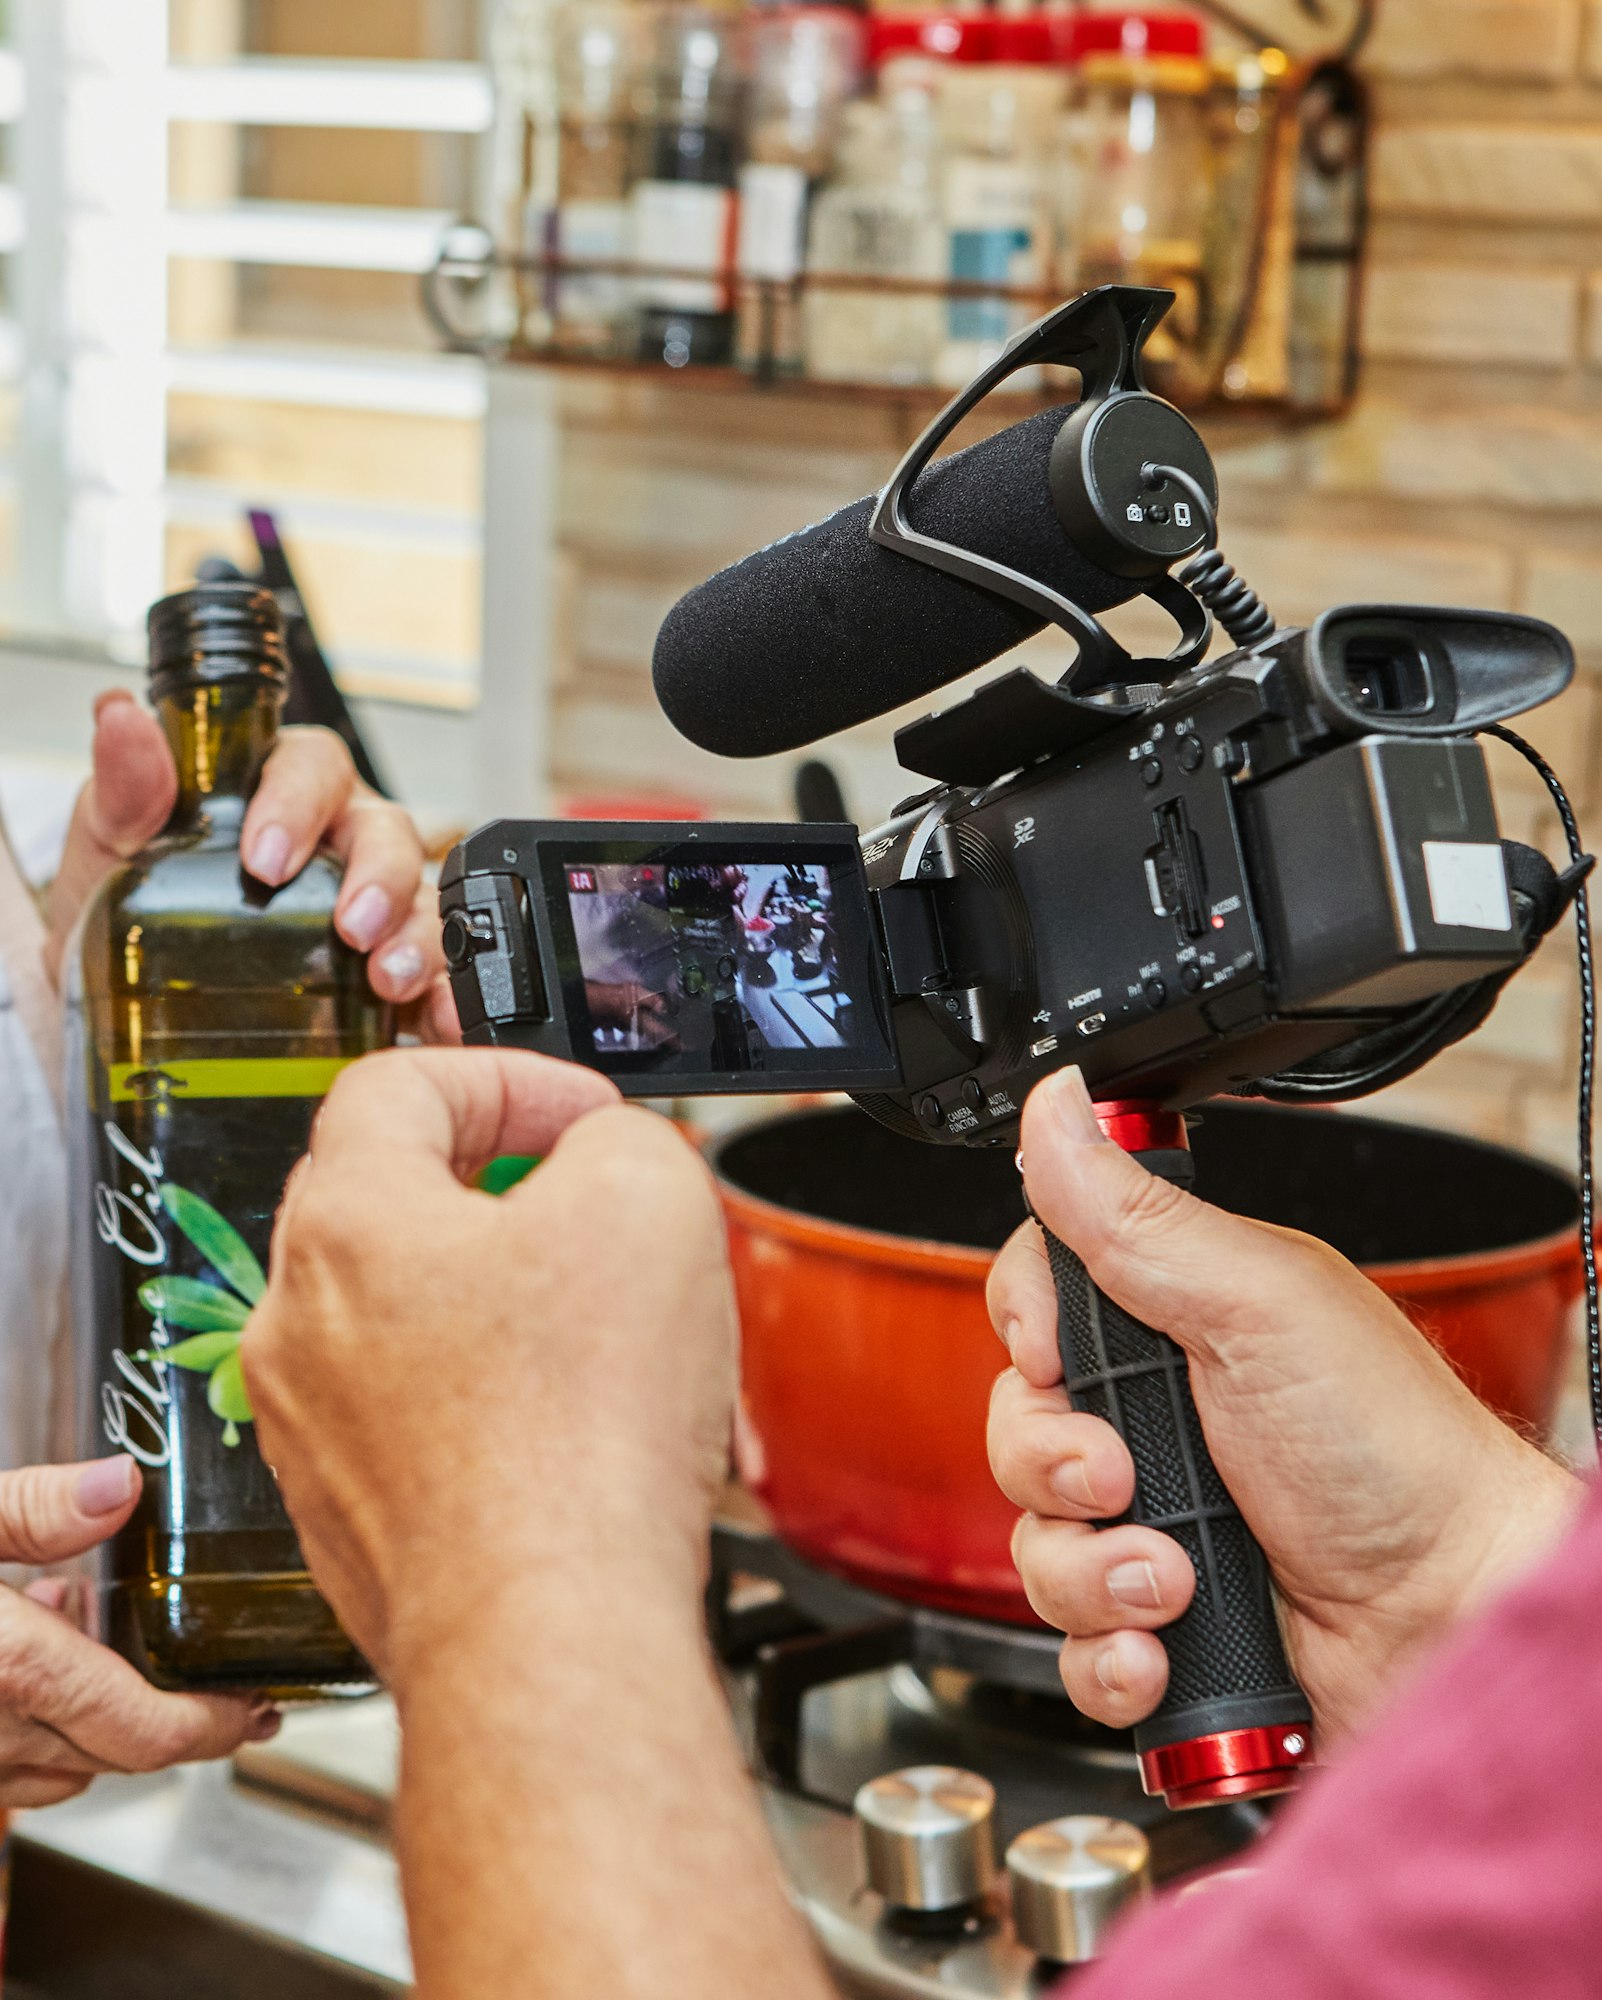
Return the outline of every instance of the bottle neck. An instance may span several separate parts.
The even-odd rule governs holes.
[[[168,829],[169,833],[198,829],[236,833],[277,734],[283,700],[283,690],[256,677],[213,683],[193,683],[163,694],[155,706],[178,768],[179,795]]]

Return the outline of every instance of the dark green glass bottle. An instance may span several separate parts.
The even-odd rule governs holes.
[[[86,914],[69,986],[69,1117],[73,1148],[74,1289],[81,1448],[86,1456],[126,1449],[144,1466],[144,1495],[132,1521],[103,1554],[97,1596],[100,1635],[162,1687],[191,1689],[261,1688],[282,1696],[369,1685],[370,1671],[315,1588],[256,1441],[238,1355],[240,1332],[261,1291],[274,1212],[322,1097],[343,1065],[390,1040],[389,1012],[370,993],[362,960],[336,937],[331,920],[342,871],[321,853],[289,884],[273,891],[244,872],[239,845],[244,813],[276,734],[287,681],[282,625],[271,594],[244,584],[208,584],[158,603],[150,613],[150,692],[179,767],[179,801],[164,833],[103,885]]]

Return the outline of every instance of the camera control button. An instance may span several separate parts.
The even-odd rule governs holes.
[[[1160,1009],[1166,1004],[1168,997],[1168,990],[1164,981],[1158,978],[1149,978],[1144,982],[1143,991],[1148,1004],[1154,1009]]]
[[[932,1130],[944,1124],[945,1114],[938,1098],[931,1094],[920,1099],[917,1109],[920,1121]]]
[[[495,941],[493,922],[487,912],[471,914],[458,908],[447,915],[442,926],[442,946],[447,963],[452,970],[462,970],[470,964],[477,953],[494,949]]]
[[[1159,758],[1151,757],[1144,760],[1140,765],[1140,772],[1143,783],[1149,788],[1154,787],[1161,783],[1163,778],[1163,768]]]
[[[1200,968],[1192,963],[1184,966],[1180,975],[1182,987],[1186,993],[1194,993],[1200,989],[1202,982],[1202,974]]]
[[[971,1077],[964,1080],[960,1089],[960,1095],[963,1103],[969,1108],[975,1111],[981,1109],[984,1103],[984,1094],[982,1086],[976,1078]]]
[[[1187,735],[1180,740],[1178,751],[1178,760],[1181,770],[1187,773],[1193,773],[1200,768],[1205,759],[1205,746],[1199,738],[1193,735]]]

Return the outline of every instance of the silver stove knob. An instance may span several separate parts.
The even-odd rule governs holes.
[[[1144,1834],[1130,1823],[1100,1816],[1074,1816],[1051,1821],[1014,1839],[1006,1855],[1016,1933],[1021,1943],[1041,1957],[1061,1963],[1077,1963],[1097,1956],[1105,1930],[1123,1906],[1150,1893],[1149,1844]]]
[[[988,1892],[995,1874],[994,1787],[979,1775],[950,1766],[919,1766],[884,1775],[860,1787],[853,1806],[862,1830],[869,1886],[895,1908],[929,1912],[952,1910],[977,1900]]]

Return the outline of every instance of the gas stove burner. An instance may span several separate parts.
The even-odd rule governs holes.
[[[1063,1698],[1056,1661],[1061,1639],[1044,1627],[1016,1626],[937,1609],[874,1592],[812,1565],[775,1536],[743,1524],[720,1519],[713,1527],[713,1600],[714,1630],[732,1577],[764,1577],[779,1587],[792,1616],[821,1630],[838,1633],[872,1625],[895,1623],[907,1627],[907,1658],[921,1668],[953,1667],[995,1684]]]
[[[1048,1630],[1011,1627],[887,1598],[817,1569],[771,1534],[726,1520],[714,1525],[708,1612],[713,1644],[726,1665],[754,1665],[756,1682],[754,1750],[760,1773],[787,1787],[800,1787],[801,1704],[813,1690],[902,1666],[924,1678],[931,1703],[940,1699],[933,1676],[945,1675],[947,1686],[982,1684],[1052,1701],[1071,1716],[1057,1669],[1058,1640]],[[774,1589],[753,1595],[748,1587],[750,1578],[764,1578]]]
[[[1096,1724],[1073,1709],[1060,1687],[1056,1635],[977,1620],[881,1597],[819,1570],[768,1533],[722,1520],[715,1526],[709,1609],[712,1639],[748,1724],[748,1749],[758,1776],[779,1789],[846,1811],[860,1785],[898,1765],[946,1764],[979,1770],[999,1787],[999,1822],[1006,1838],[1071,1809],[1104,1811],[1156,1830],[1159,1866],[1170,1849],[1194,1866],[1183,1823],[1143,1793],[1129,1734]],[[1198,1847],[1217,1849],[1216,1832],[1233,1826],[1232,1847],[1264,1824],[1260,1807],[1205,1815],[1216,1836]]]
[[[944,1717],[954,1729],[1004,1736],[1012,1740],[1056,1746],[1079,1760],[1138,1775],[1139,1765],[1129,1732],[1106,1727],[1081,1714],[1062,1693],[1044,1694],[999,1683],[948,1666],[924,1669],[903,1665],[890,1669],[889,1681],[893,1695],[912,1709],[932,1717]]]

